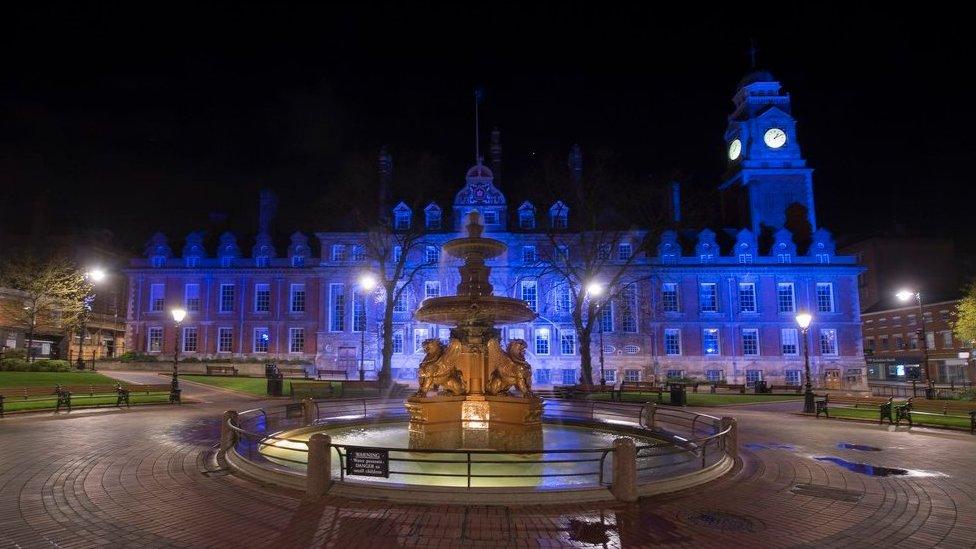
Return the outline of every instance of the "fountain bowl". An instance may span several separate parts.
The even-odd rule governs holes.
[[[421,321],[442,324],[472,324],[489,325],[528,322],[534,320],[537,314],[527,307],[524,301],[518,299],[500,296],[447,296],[425,299],[414,315]]]

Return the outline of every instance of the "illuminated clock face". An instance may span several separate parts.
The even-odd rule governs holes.
[[[740,157],[741,151],[741,143],[740,139],[736,138],[729,145],[728,151],[728,155],[730,160],[734,161]]]
[[[778,128],[769,128],[764,135],[764,141],[767,146],[774,149],[777,149],[781,147],[786,143],[787,137],[784,131]]]

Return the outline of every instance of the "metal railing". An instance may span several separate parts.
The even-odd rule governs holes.
[[[731,427],[723,427],[719,418],[680,409],[647,404],[633,404],[596,401],[546,400],[542,419],[547,423],[573,423],[611,430],[622,430],[621,436],[634,435],[640,439],[668,437],[651,443],[637,445],[637,469],[639,478],[644,480],[706,468],[722,459],[728,452],[727,440]],[[607,486],[612,475],[613,447],[511,450],[427,449],[370,446],[369,449],[389,452],[389,476],[397,475],[403,485],[438,481],[469,489],[480,484],[495,484],[501,479],[539,478],[544,485],[551,479],[563,479],[557,486]],[[307,465],[309,448],[307,440],[277,436],[276,432],[308,426],[308,420],[294,404],[267,409],[259,408],[238,412],[236,423],[229,419],[227,427],[236,433],[235,449],[240,456],[263,467],[293,469]],[[345,399],[314,402],[314,424],[340,426],[408,419],[403,400]],[[349,448],[357,445],[331,444],[331,450],[338,459],[338,482],[348,482],[346,467]],[[270,458],[261,451],[273,446],[282,451]]]

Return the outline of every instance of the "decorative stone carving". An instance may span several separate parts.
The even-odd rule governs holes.
[[[453,338],[445,351],[439,339],[433,338],[424,341],[422,345],[425,352],[425,356],[418,369],[419,388],[416,396],[425,397],[431,389],[439,386],[448,394],[458,396],[466,394],[467,390],[464,379],[458,366],[458,361],[461,351],[461,342]]]
[[[514,387],[525,397],[532,395],[531,389],[532,371],[531,366],[525,359],[526,342],[521,339],[510,340],[506,351],[502,350],[498,339],[492,338],[487,345],[487,350],[490,375],[485,391],[489,395],[507,395],[509,390]]]

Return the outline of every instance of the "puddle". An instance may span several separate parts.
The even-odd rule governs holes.
[[[591,522],[572,519],[569,522],[569,540],[595,545],[607,544],[610,540],[607,531],[613,529],[613,527],[599,522]]]
[[[875,447],[866,445],[847,443],[838,443],[837,447],[843,449],[849,449],[863,451],[868,451],[873,452],[880,451],[883,449]]]
[[[861,463],[852,462],[836,457],[814,457],[819,461],[828,461],[857,473],[872,476],[882,477],[908,475],[910,471],[906,469],[877,466]]]
[[[779,449],[786,450],[795,450],[794,446],[789,444],[771,443],[766,443],[750,443],[744,444],[744,447],[751,450]]]

